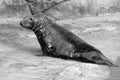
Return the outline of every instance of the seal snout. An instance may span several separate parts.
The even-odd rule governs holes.
[[[24,18],[20,23],[21,26],[27,29],[31,29],[34,25],[34,20],[32,18],[28,17],[26,18]]]

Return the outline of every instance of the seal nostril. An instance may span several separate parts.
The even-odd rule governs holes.
[[[23,28],[22,20],[20,23],[20,27],[21,25]]]

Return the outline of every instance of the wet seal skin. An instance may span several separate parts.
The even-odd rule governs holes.
[[[27,17],[23,19],[20,23],[21,26],[27,29],[29,29],[33,31],[37,37],[38,40],[40,44],[42,50],[44,54],[45,55],[49,56],[56,57],[60,58],[73,60],[80,61],[88,63],[92,63],[96,64],[112,66],[117,67],[118,65],[112,61],[108,59],[103,55],[101,51],[94,47],[89,44],[73,33],[65,29],[64,26],[61,26],[56,23],[50,19],[45,15],[42,13],[33,14],[33,16]],[[31,9],[31,11],[34,11],[34,9]]]

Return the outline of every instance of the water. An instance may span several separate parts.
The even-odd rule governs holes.
[[[34,56],[42,53],[40,49],[40,47],[36,39],[34,34],[32,32],[24,31],[24,29],[21,29],[19,25],[16,25],[16,26],[12,24],[10,25],[4,23],[4,26],[2,23],[0,26],[0,53],[3,53],[1,54],[0,55],[0,59],[1,59],[0,63],[4,63],[2,64],[0,64],[1,66],[1,71],[0,78],[1,76],[4,80],[9,80],[10,77],[12,80],[16,80],[18,76],[19,77],[26,78],[26,80],[30,80],[28,77],[23,75],[23,74],[27,75],[29,74],[32,80],[35,74],[37,78],[38,76],[38,80],[44,77],[42,76],[38,75],[40,74],[45,76],[47,75],[42,74],[41,71],[45,72],[45,69],[43,70],[40,69],[43,67],[51,69],[54,69],[54,68],[55,67],[60,68],[58,67],[60,66],[64,67],[65,66],[71,65],[71,62],[63,61],[55,59],[42,57],[41,58],[37,57]],[[103,23],[101,23],[100,22],[98,27],[96,30],[95,26],[92,27],[85,23],[82,23],[90,27],[88,31],[87,27],[82,28],[80,27],[72,27],[71,30],[72,31],[77,35],[86,41],[90,44],[96,47],[102,51],[105,56],[112,60],[116,62],[120,65],[120,33],[119,28],[120,24],[114,23],[113,24],[117,24],[114,29],[114,25],[111,27],[107,27],[109,26],[108,22],[107,25],[108,26],[104,25],[105,28],[101,27],[101,24],[103,25]],[[81,67],[84,68],[81,70],[85,70],[88,69],[89,73],[92,74],[92,73],[97,74],[95,73],[101,74],[99,79],[97,77],[96,79],[92,76],[90,80],[104,80],[104,79],[109,80],[120,80],[120,67],[108,67],[106,68],[102,67],[102,68],[96,65],[96,66],[89,64],[90,68],[86,63],[87,66],[83,67],[85,66]],[[71,70],[69,71],[70,73],[67,72],[67,69],[66,71],[66,75],[67,73],[69,77],[70,76],[72,72],[74,72]],[[106,71],[106,75],[108,75],[109,76],[102,75],[104,72],[104,68]],[[53,70],[49,72],[52,77],[52,72],[54,72]],[[51,60],[52,63],[49,63],[48,60]],[[10,63],[11,65],[11,67],[7,67]],[[79,74],[80,71],[77,71],[75,72]],[[4,75],[8,75],[8,78],[9,79],[6,79],[7,77]],[[48,79],[44,79],[46,80],[50,79],[49,78],[49,76],[47,76]],[[79,70],[79,67],[74,67],[76,68]],[[14,75],[17,73],[16,78]],[[40,68],[35,66],[40,66],[41,68]],[[65,75],[61,75],[65,77],[67,76]],[[21,67],[25,67],[24,66],[26,67],[22,69]],[[21,70],[26,70],[22,72]],[[51,66],[49,67],[48,66],[49,64]],[[29,66],[27,69],[26,66]],[[73,64],[77,64],[79,63],[75,63]],[[97,72],[97,70],[101,70],[99,71]],[[52,66],[54,63],[54,67],[53,66]],[[12,73],[13,74],[8,74],[10,73]],[[20,64],[17,63],[20,62]],[[45,65],[42,64],[45,63]],[[58,69],[56,69],[56,70],[60,70]],[[72,75],[76,75],[74,74],[72,74]],[[88,78],[84,79],[87,80],[87,79]],[[22,73],[25,72],[27,73]],[[30,74],[28,73],[31,72]],[[78,75],[77,77],[79,78]],[[92,24],[94,24],[93,22]],[[87,28],[87,32],[86,30]],[[71,67],[69,68],[71,69]],[[94,71],[95,69],[96,71]],[[111,29],[108,29],[109,28]],[[47,67],[46,66],[47,64]],[[2,67],[3,66],[5,67]],[[93,78],[95,79],[92,79]]]

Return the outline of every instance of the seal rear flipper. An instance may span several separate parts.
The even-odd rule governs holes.
[[[106,64],[107,65],[111,67],[120,67],[120,65],[119,65],[115,62],[111,60],[109,60],[105,62]]]

